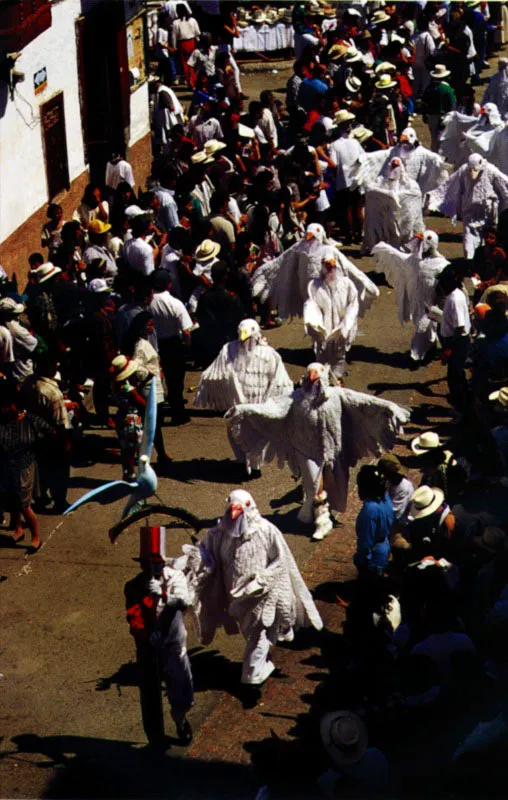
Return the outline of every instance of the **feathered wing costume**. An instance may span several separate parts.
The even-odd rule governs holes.
[[[508,176],[495,167],[478,154],[475,153],[469,156],[467,163],[454,172],[446,182],[427,196],[428,207],[429,211],[440,211],[447,216],[454,218],[461,216],[464,230],[463,235],[465,258],[472,259],[476,248],[481,244],[483,231],[487,227],[496,224],[498,213],[508,205]]]
[[[308,298],[304,305],[303,316],[306,334],[311,336],[316,356],[321,363],[329,365],[335,377],[341,377],[344,371],[346,354],[356,336],[359,310],[358,292],[351,279],[344,274],[336,260],[334,248],[329,247],[324,255],[321,276],[309,282],[308,289]]]
[[[294,629],[311,625],[321,631],[323,624],[314,602],[282,533],[260,514],[252,496],[244,490],[234,490],[228,498],[225,514],[205,535],[199,546],[201,561],[199,566],[198,591],[199,601],[198,608],[203,644],[210,644],[219,626],[223,625],[227,633],[237,633],[239,627],[246,640],[241,682],[254,685],[263,683],[275,668],[269,657],[270,646],[280,641],[291,641],[294,636]]]
[[[203,372],[197,389],[194,406],[198,408],[208,408],[220,411],[225,411],[234,405],[241,403],[263,403],[271,397],[291,394],[294,387],[280,356],[274,348],[270,346],[262,334],[258,324],[255,320],[247,319],[238,324],[238,339],[224,345],[214,362]]]
[[[482,103],[484,106],[488,103],[492,103],[497,106],[500,116],[506,120],[508,113],[508,63],[505,58],[501,69],[491,77],[482,99]]]
[[[400,143],[386,150],[381,150],[364,154],[354,169],[354,184],[363,190],[370,186],[380,177],[387,177],[389,171],[391,159],[395,157],[400,159],[409,178],[416,181],[423,195],[437,187],[444,180],[449,176],[442,157],[419,144],[416,132],[413,128],[409,127],[402,131]]]
[[[423,200],[422,193],[416,181],[408,177],[400,158],[391,158],[387,176],[382,176],[366,186],[365,205],[364,238],[362,246],[362,253],[367,255],[378,242],[383,241],[397,248],[403,247],[413,238],[415,234],[424,230],[424,225],[422,212]]]
[[[306,238],[293,245],[275,259],[264,263],[254,272],[251,288],[253,296],[265,302],[270,298],[283,318],[291,318],[295,316],[302,316],[304,303],[307,299],[307,289],[309,281],[320,276],[324,249],[327,245],[336,249],[336,257],[346,275],[351,279],[357,288],[359,299],[359,312],[362,317],[379,293],[378,289],[368,277],[340,252],[335,242],[326,239],[326,232],[320,224],[312,224],[307,227]]]
[[[496,133],[504,128],[504,123],[500,116],[497,106],[493,103],[486,103],[478,117],[465,115],[455,111],[451,112],[445,116],[443,121],[444,129],[440,138],[440,153],[445,157],[447,162],[458,168],[466,162],[470,154],[475,152],[479,153],[485,157],[490,158],[490,153]]]
[[[343,388],[329,386],[329,368],[317,363],[308,366],[301,388],[296,389],[292,396],[257,405],[248,404],[236,406],[228,412],[231,433],[237,444],[244,452],[259,457],[263,454],[266,461],[277,459],[280,468],[287,462],[292,474],[303,477],[304,503],[298,517],[305,522],[318,522],[314,538],[322,539],[323,529],[328,533],[331,527],[322,509],[327,497],[332,508],[343,512],[346,506],[349,471],[361,458],[378,455],[392,448],[396,438],[410,415],[408,411],[392,402]]]
[[[438,252],[439,238],[434,231],[426,231],[420,239],[417,238],[409,253],[404,253],[384,243],[380,243],[374,247],[372,252],[378,272],[384,272],[389,283],[395,288],[399,320],[401,324],[412,320],[415,330],[411,344],[411,358],[416,361],[422,360],[437,339],[436,324],[428,315],[427,308],[433,304],[437,277],[449,262]]]

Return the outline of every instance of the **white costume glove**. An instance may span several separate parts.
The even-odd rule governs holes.
[[[148,588],[150,593],[159,597],[162,596],[163,592],[162,587],[159,580],[155,579],[156,578],[151,578],[148,584]]]

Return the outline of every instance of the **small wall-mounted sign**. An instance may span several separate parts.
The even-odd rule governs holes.
[[[45,90],[47,86],[47,67],[42,67],[33,75],[34,91],[35,95],[39,94]]]

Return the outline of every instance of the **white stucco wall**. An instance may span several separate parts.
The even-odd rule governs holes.
[[[148,84],[147,81],[130,94],[130,133],[129,146],[132,146],[150,131],[149,103]]]
[[[8,96],[4,115],[0,120],[0,241],[4,240],[33,213],[48,201],[48,197],[39,107],[59,91],[64,91],[64,101],[69,172],[71,182],[85,170],[79,95],[75,22],[81,12],[81,0],[64,0],[52,6],[52,25],[23,49],[15,67],[25,73],[25,82],[18,84],[13,102]],[[45,65],[48,73],[47,87],[39,96],[34,94],[33,75]]]

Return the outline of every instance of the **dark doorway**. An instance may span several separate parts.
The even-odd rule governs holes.
[[[112,0],[103,0],[84,16],[78,19],[77,26],[81,108],[86,159],[89,163],[91,181],[104,182],[105,167],[111,153],[111,147],[124,148],[128,135],[130,98],[125,22],[123,14],[123,3]]]
[[[69,174],[67,150],[64,102],[63,92],[60,92],[41,106],[41,126],[42,130],[49,200],[53,200],[58,193],[69,188]]]

